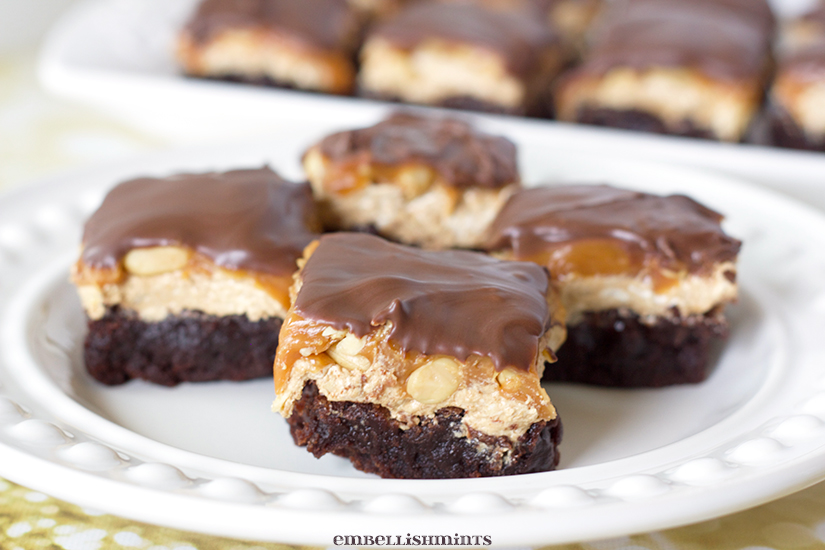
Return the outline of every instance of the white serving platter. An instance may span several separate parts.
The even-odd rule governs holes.
[[[328,456],[318,460],[292,443],[284,420],[268,410],[273,397],[272,382],[186,384],[170,389],[134,381],[119,387],[100,386],[85,374],[80,359],[85,320],[68,278],[84,220],[114,183],[138,175],[271,165],[288,177],[300,177],[299,153],[330,128],[303,126],[276,137],[225,147],[175,151],[65,175],[0,196],[0,476],[66,500],[136,520],[229,537],[331,546],[336,535],[489,535],[494,546],[525,546],[588,540],[656,530],[708,519],[766,502],[825,479],[825,349],[820,345],[825,328],[825,216],[803,205],[734,179],[685,168],[580,153],[563,139],[519,140],[523,175],[528,182],[608,182],[660,193],[684,192],[727,214],[726,230],[745,241],[740,263],[741,301],[730,310],[732,333],[709,380],[700,385],[652,390],[614,390],[565,385],[546,386],[564,421],[561,470],[495,479],[435,480],[384,480],[355,471],[346,460]]]
[[[198,0],[85,0],[69,11],[51,31],[42,50],[39,71],[42,84],[56,94],[91,104],[145,131],[177,143],[218,142],[262,136],[300,124],[326,123],[342,127],[357,125],[366,117],[377,117],[399,106],[367,100],[185,78],[181,75],[173,57],[175,35]],[[609,155],[666,162],[712,169],[772,187],[825,209],[825,154],[784,150],[748,145],[735,145],[665,136],[646,135],[618,130],[569,125],[545,120],[475,114],[468,115],[490,128],[520,139],[563,139],[566,145],[598,157]],[[812,0],[775,0],[776,11],[785,15],[798,14]]]

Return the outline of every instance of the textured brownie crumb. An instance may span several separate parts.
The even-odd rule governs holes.
[[[779,147],[803,150],[825,152],[825,139],[817,140],[812,140],[784,109],[776,105],[771,105],[768,110],[769,127],[770,137],[770,144]]]
[[[233,83],[268,88],[276,88],[313,94],[326,95],[330,95],[330,92],[305,88],[301,88],[289,82],[278,80],[265,76],[246,76],[238,74],[228,74],[217,76],[186,74],[185,72],[184,76],[192,79],[213,81]],[[339,96],[352,94],[333,94]]]
[[[403,103],[413,105],[420,105],[486,113],[519,116],[526,116],[536,118],[549,118],[552,112],[549,98],[544,98],[534,105],[530,105],[525,108],[508,108],[498,104],[469,96],[457,96],[446,98],[436,103],[428,104],[415,104],[404,101],[395,96],[370,91],[362,88],[358,90],[357,95],[362,98],[395,103]]]
[[[674,127],[668,126],[658,117],[648,112],[634,109],[620,109],[581,107],[577,113],[576,122],[593,125],[617,128],[659,134],[663,134],[715,140],[716,136],[710,131],[697,127],[690,121],[683,121]]]
[[[252,322],[244,315],[216,316],[194,311],[186,311],[157,322],[147,322],[139,319],[137,315],[114,306],[108,309],[102,319],[89,321],[89,331],[85,341],[84,356],[87,371],[97,380],[108,385],[121,384],[131,379],[141,379],[167,386],[173,386],[181,382],[200,382],[218,380],[238,381],[271,376],[282,320],[275,318]]]
[[[422,418],[419,424],[403,430],[386,408],[373,404],[346,402],[331,402],[319,393],[314,382],[308,381],[288,420],[294,441],[318,457],[330,453],[349,459],[357,469],[387,478],[418,478],[422,479],[480,477],[519,474],[552,470],[557,466],[559,458],[557,449],[562,433],[561,424],[558,417],[549,422],[535,422],[515,444],[505,437],[494,437],[469,429],[469,434],[461,425],[463,410],[453,407],[440,409],[433,418]]]
[[[644,323],[635,313],[613,310],[585,313],[582,322],[568,327],[568,339],[557,353],[558,362],[546,365],[543,380],[555,382],[572,382],[615,387],[660,387],[676,384],[697,383],[706,379],[710,370],[710,352],[713,341],[727,337],[727,323],[720,311],[674,319],[660,318],[652,325]]]

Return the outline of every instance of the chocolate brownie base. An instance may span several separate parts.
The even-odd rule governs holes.
[[[549,102],[531,106],[526,109],[522,108],[507,108],[501,105],[481,100],[468,96],[457,96],[446,98],[437,103],[429,104],[417,104],[409,103],[393,95],[388,95],[359,89],[357,95],[363,98],[387,102],[426,106],[478,112],[516,116],[526,116],[536,118],[549,118],[550,114]]]
[[[711,131],[696,127],[691,121],[683,121],[674,127],[668,127],[662,119],[648,112],[632,109],[625,110],[605,108],[582,107],[578,110],[576,120],[580,123],[638,131],[650,133],[663,134],[704,139],[718,139]]]
[[[225,82],[270,88],[276,88],[309,93],[329,95],[327,91],[300,88],[291,83],[270,78],[271,77],[259,76],[254,77],[239,75],[221,75],[219,76],[199,75],[184,73],[184,77],[200,80],[208,80],[220,82]]]
[[[674,319],[660,318],[654,325],[644,324],[636,314],[614,310],[585,313],[583,321],[568,327],[568,338],[557,353],[558,362],[546,365],[543,380],[553,382],[572,382],[603,386],[622,387],[660,387],[677,384],[698,383],[706,379],[710,371],[710,355],[712,342],[727,337],[727,323],[720,312]]]
[[[557,448],[563,431],[558,416],[553,421],[536,423],[514,444],[507,438],[486,435],[470,429],[469,437],[456,436],[461,430],[462,410],[454,407],[439,410],[433,419],[422,419],[420,424],[403,430],[386,408],[372,404],[348,402],[331,402],[319,393],[315,382],[308,382],[288,419],[294,441],[317,457],[330,453],[349,459],[357,469],[387,478],[413,478],[422,479],[500,476],[553,470],[558,464],[559,458]]]
[[[812,140],[788,113],[783,109],[773,104],[768,110],[769,127],[770,137],[770,144],[779,147],[803,150],[825,152],[825,136],[820,140]]]
[[[200,382],[218,380],[238,381],[271,376],[282,320],[275,318],[252,322],[244,315],[216,316],[190,310],[157,322],[142,321],[134,314],[114,306],[100,320],[90,320],[84,347],[84,357],[87,370],[98,381],[108,385],[122,384],[131,379],[141,379],[167,386],[173,386],[181,382]]]

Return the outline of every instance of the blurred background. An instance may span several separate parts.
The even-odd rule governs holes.
[[[56,98],[43,91],[37,79],[36,69],[39,47],[50,26],[78,0],[0,0],[0,190],[26,182],[67,168],[124,157],[163,145],[157,138],[150,138],[89,108]]]

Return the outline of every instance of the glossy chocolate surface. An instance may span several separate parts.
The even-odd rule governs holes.
[[[497,188],[519,181],[516,147],[507,138],[480,133],[461,120],[446,118],[425,117],[402,113],[397,113],[372,127],[333,134],[320,142],[320,151],[330,160],[341,163],[366,161],[385,166],[400,166],[412,163],[423,163],[434,169],[447,184],[457,187],[476,187]]]
[[[203,43],[213,38],[222,31],[229,29],[244,28],[263,28],[282,33],[303,44],[331,50],[349,49],[354,46],[353,42],[358,28],[358,18],[354,11],[350,9],[346,1],[338,0],[204,0],[186,26],[187,30],[196,41]]]
[[[122,183],[110,191],[100,207],[87,222],[84,231],[82,261],[89,267],[106,269],[116,267],[127,253],[134,248],[161,246],[186,246],[208,257],[217,265],[228,269],[256,271],[276,275],[288,275],[297,269],[295,261],[301,256],[304,247],[317,236],[313,229],[317,227],[316,213],[309,185],[286,182],[269,168],[251,170],[238,170],[221,173],[184,174],[163,178],[139,178]]]
[[[530,258],[557,247],[587,241],[607,241],[620,247],[639,265],[652,260],[662,267],[698,273],[710,271],[716,263],[735,260],[742,243],[724,234],[721,225],[721,215],[682,195],[658,196],[601,185],[571,185],[554,187],[540,187],[522,191],[511,197],[491,227],[488,250],[510,250],[517,259]]]
[[[821,40],[807,45],[796,52],[783,59],[780,65],[780,72],[793,75],[793,77],[802,81],[809,81],[822,80],[825,76],[825,32]]]
[[[429,39],[439,39],[453,43],[474,45],[494,52],[499,55],[512,73],[522,77],[529,76],[540,69],[540,59],[543,52],[559,43],[558,36],[542,18],[521,11],[507,12],[486,8],[480,5],[459,3],[449,4],[421,2],[413,4],[391,19],[377,26],[370,35],[386,39],[399,48],[411,50]]]
[[[688,2],[681,0],[617,0],[616,7],[622,7],[626,10],[625,17],[629,12],[638,17],[647,14],[657,18],[664,16],[676,14],[682,17],[688,17],[693,16],[703,18],[711,15],[728,19],[739,19],[750,25],[756,26],[766,33],[770,33],[774,31],[776,24],[776,18],[767,0],[692,0]]]
[[[814,9],[803,16],[800,20],[808,27],[807,31],[811,33],[799,46],[781,59],[780,72],[790,74],[795,78],[803,81],[820,80],[825,78],[825,0]]]
[[[303,285],[293,306],[302,317],[343,330],[348,330],[361,337],[387,322],[393,323],[389,339],[405,351],[414,351],[429,355],[443,354],[464,361],[472,354],[491,358],[499,371],[509,366],[527,371],[535,363],[540,339],[552,323],[546,299],[549,283],[546,271],[537,265],[521,262],[503,262],[479,253],[464,251],[426,251],[391,243],[380,238],[363,234],[339,233],[324,236],[301,272]]]
[[[759,78],[765,70],[774,24],[773,17],[767,5],[760,1],[750,0],[620,0],[611,6],[596,33],[593,46],[582,70],[588,73],[603,74],[616,67],[628,67],[641,70],[662,67],[682,67],[700,70],[710,77],[725,80]]]

